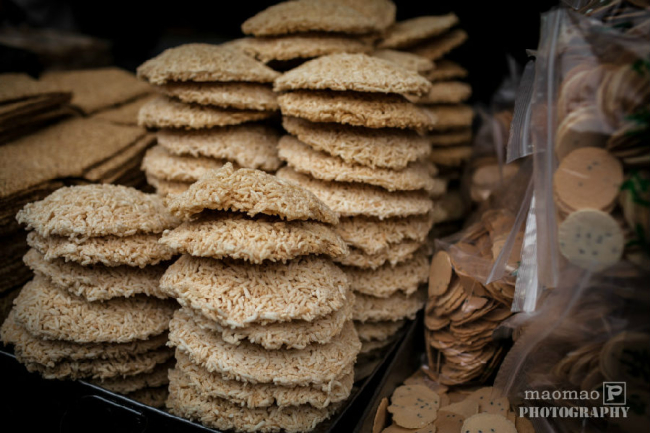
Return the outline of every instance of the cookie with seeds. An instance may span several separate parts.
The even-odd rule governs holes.
[[[165,196],[180,194],[186,191],[193,182],[171,181],[159,178],[149,174],[146,174],[147,183],[152,186],[156,189],[156,193],[162,197],[167,197]]]
[[[354,323],[361,342],[372,341],[384,341],[396,334],[401,329],[405,322],[404,320],[397,320],[399,321],[358,322]]]
[[[91,379],[88,382],[106,389],[113,392],[121,394],[129,394],[145,388],[154,388],[164,386],[169,383],[168,374],[168,370],[174,367],[175,363],[173,359],[164,363],[157,364],[152,371],[121,377],[108,378],[103,380],[99,379]]]
[[[327,344],[314,344],[302,349],[294,349],[269,351],[260,346],[247,342],[243,342],[235,346],[223,341],[218,334],[201,329],[183,310],[178,310],[170,323],[170,344],[187,353],[193,363],[202,365],[212,372],[219,372],[227,379],[255,383],[272,383],[284,386],[302,386],[312,384],[328,384],[334,382],[355,359],[361,345],[351,320],[347,322],[342,332]]]
[[[220,168],[226,163],[221,160],[205,157],[179,156],[170,154],[164,147],[158,145],[148,149],[142,161],[141,169],[149,175],[159,179],[181,182],[188,182],[193,183],[203,176],[207,171]]]
[[[14,302],[15,319],[32,335],[51,340],[64,340],[80,343],[98,343],[105,342],[122,343],[145,339],[163,332],[168,328],[169,321],[177,306],[175,302],[171,301],[139,296],[131,298],[117,298],[103,302],[90,303],[54,286],[42,277],[36,276],[33,280],[26,284]]]
[[[290,180],[312,192],[330,208],[342,216],[355,216],[359,215],[375,217],[381,220],[385,218],[427,214],[433,207],[432,201],[425,192],[416,191],[393,193],[381,188],[370,185],[321,181],[296,172],[288,167],[284,167],[278,171],[277,176],[282,179]]]
[[[393,420],[397,425],[407,428],[421,428],[436,420],[440,403],[440,398],[438,394],[425,385],[403,385],[395,390],[391,398],[391,403],[387,409],[393,416]]]
[[[349,300],[347,279],[342,271],[328,259],[308,256],[284,264],[267,262],[261,265],[254,265],[233,261],[220,261],[209,259],[183,256],[167,270],[160,283],[161,288],[185,307],[194,309],[225,327],[243,328],[254,323],[284,322],[292,320],[312,321],[342,309]]]
[[[235,169],[232,164],[227,164],[220,169],[211,171],[190,187],[188,191],[168,201],[168,207],[172,213],[184,219],[189,219],[194,215],[205,210],[228,210],[247,213],[250,217],[258,214],[273,215],[288,220],[305,220],[309,219],[334,224],[338,222],[338,215],[330,209],[312,193],[296,184],[258,170],[248,169]]]
[[[375,254],[367,254],[362,251],[355,248],[349,248],[350,253],[343,257],[333,259],[341,265],[374,270],[386,264],[393,266],[412,258],[417,250],[422,247],[422,242],[411,241],[407,240],[396,244],[391,245],[387,248]]]
[[[94,265],[101,265],[112,267],[124,265],[141,268],[169,260],[174,256],[174,251],[165,245],[159,243],[160,234],[138,234],[126,237],[110,236],[93,237],[85,239],[80,239],[57,236],[44,237],[33,231],[28,234],[27,239],[28,245],[44,256],[45,260],[63,259],[67,261],[71,261],[83,266]]]
[[[244,110],[273,111],[278,110],[277,98],[270,85],[259,83],[235,82],[169,82],[158,87],[159,91],[169,97],[175,98],[183,102]]]
[[[353,54],[347,53],[339,53],[320,57],[309,61],[285,73],[274,81],[273,89],[277,92],[296,90],[324,90],[406,94],[413,95],[424,95],[429,90],[431,83],[414,71],[403,68],[390,61],[360,53]]]
[[[347,163],[341,159],[315,150],[290,135],[281,138],[278,147],[278,156],[296,171],[309,175],[314,178],[327,181],[362,183],[379,186],[390,191],[400,191],[425,190],[430,191],[436,188],[436,181],[433,177],[437,172],[436,166],[415,162],[401,170],[395,170],[379,168],[370,168],[365,166]]]
[[[57,190],[42,200],[26,205],[16,216],[18,222],[25,225],[27,229],[34,230],[42,236],[58,235],[65,236],[91,237],[112,235],[117,236],[129,236],[139,233],[158,233],[178,225],[179,221],[167,211],[162,200],[155,195],[147,194],[133,188],[117,185],[103,184],[66,187]]]
[[[416,292],[421,285],[427,282],[429,271],[429,261],[427,255],[418,252],[412,259],[393,266],[389,263],[385,264],[378,268],[372,270],[360,268],[348,267],[344,268],[347,277],[350,285],[350,289],[356,292],[376,297],[387,298],[398,292],[403,293],[408,296]]]
[[[408,51],[427,58],[433,61],[436,61],[464,43],[468,37],[467,33],[461,29],[456,29],[441,35],[424,41],[418,44],[408,48]]]
[[[500,433],[517,433],[517,430],[514,424],[504,416],[496,414],[484,413],[478,413],[480,414],[473,415],[465,419],[460,431],[472,433],[478,433],[484,431],[492,431]]]
[[[458,17],[453,12],[448,14],[435,16],[421,16],[398,22],[385,33],[382,39],[377,45],[381,48],[401,48],[411,46],[430,38],[443,34],[459,23]]]
[[[277,155],[277,145],[280,135],[277,130],[269,126],[256,124],[246,124],[205,130],[187,131],[181,131],[170,129],[159,130],[156,135],[158,144],[174,155],[200,157],[205,157],[228,160],[241,167],[273,171],[279,169],[281,162]]]
[[[409,163],[425,157],[430,153],[430,147],[426,138],[419,135],[414,131],[394,129],[376,129],[350,126],[333,123],[314,123],[296,117],[284,116],[282,121],[284,129],[304,143],[316,150],[321,151],[340,158],[350,164],[358,164],[374,168],[385,168],[397,170],[405,168]]]
[[[166,269],[165,265],[149,266],[142,268],[127,266],[110,267],[100,266],[83,266],[60,259],[45,260],[44,256],[34,249],[30,249],[23,259],[24,263],[37,274],[46,277],[55,285],[66,290],[74,295],[82,297],[90,302],[97,301],[102,301],[118,297],[126,298],[140,294],[163,299],[168,296],[159,289],[159,281]]]
[[[211,372],[201,365],[193,363],[185,352],[176,349],[177,368],[187,376],[188,383],[199,393],[205,396],[222,398],[249,408],[277,406],[281,407],[307,405],[317,408],[323,408],[346,399],[350,394],[354,379],[353,365],[350,365],[344,369],[340,376],[329,385],[312,385],[287,387],[270,383],[266,384],[255,384],[233,380],[224,379],[221,374]]]
[[[247,82],[272,83],[280,74],[235,48],[224,45],[197,44],[187,44],[166,50],[159,55],[145,62],[137,68],[137,76],[155,85],[161,85],[172,81],[211,82]]]
[[[420,290],[411,295],[407,296],[402,293],[398,293],[386,298],[379,298],[372,296],[361,294],[356,295],[353,313],[353,319],[358,322],[397,321],[407,319],[413,319],[419,310],[423,308],[426,300],[426,291]]]
[[[432,82],[445,81],[455,79],[459,79],[467,77],[468,71],[457,63],[446,59],[436,60],[435,68],[421,74]]]
[[[164,96],[160,96],[143,105],[138,114],[138,125],[155,129],[166,128],[176,128],[190,130],[232,125],[238,125],[243,123],[267,119],[274,115],[274,111],[241,110],[196,104],[187,104],[170,99]]]
[[[403,68],[421,73],[431,70],[435,67],[434,63],[428,59],[408,52],[389,49],[380,49],[373,52],[371,56],[393,62]]]
[[[298,90],[279,95],[278,100],[283,116],[292,116],[301,118],[314,122],[331,122],[371,128],[392,128],[424,130],[434,128],[437,123],[437,118],[433,110],[426,110],[410,102],[400,95],[390,94],[351,92],[319,91]]]
[[[334,258],[342,257],[348,254],[347,244],[328,225],[311,221],[284,221],[262,215],[252,218],[239,214],[215,213],[203,216],[196,220],[185,222],[175,229],[164,233],[160,240],[161,244],[178,253],[201,257],[208,257],[218,259],[229,258],[245,260],[258,265],[264,261],[285,262],[306,255],[327,255]]]
[[[412,216],[400,218],[389,218],[382,220],[374,218],[359,216],[341,218],[340,223],[333,228],[348,245],[360,250],[368,255],[376,254],[388,248],[393,244],[397,244],[407,240],[421,242],[425,241],[434,223],[434,214],[430,214]]]

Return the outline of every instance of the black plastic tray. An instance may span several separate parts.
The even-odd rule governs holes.
[[[0,374],[2,386],[2,401],[0,407],[3,423],[2,432],[25,431],[74,433],[88,433],[117,432],[121,433],[212,432],[216,431],[191,421],[142,404],[131,399],[83,381],[62,381],[42,379],[38,374],[28,372],[15,358],[11,351],[6,348],[0,348]],[[405,346],[411,346],[414,334],[419,327],[420,320],[410,322],[399,331],[401,335],[386,352],[385,357],[368,378],[355,385],[351,396],[344,408],[333,417],[316,427],[315,433],[346,432],[359,431],[358,427],[369,413],[374,417],[374,411],[369,412],[367,406],[369,402],[377,400],[377,389],[386,382],[384,375],[398,367],[394,361],[395,355],[405,353]]]

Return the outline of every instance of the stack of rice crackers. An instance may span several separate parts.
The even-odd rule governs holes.
[[[206,171],[221,167],[226,162],[231,162],[240,167],[276,171],[280,164],[277,154],[278,131],[270,125],[261,121],[272,117],[278,112],[278,104],[270,84],[280,74],[235,48],[224,45],[189,44],[167,50],[138,67],[138,76],[154,85],[160,95],[145,105],[139,113],[140,125],[159,130],[156,134],[158,145],[149,150],[142,163],[148,181],[160,195],[176,194],[184,191]]]
[[[161,231],[175,227],[179,221],[170,215],[158,197],[128,187],[112,185],[89,185],[61,188],[42,200],[27,205],[17,214],[17,219],[29,229],[28,243],[32,247],[23,259],[36,275],[21,291],[1,331],[2,342],[14,345],[15,357],[31,371],[39,372],[46,379],[85,379],[113,391],[126,394],[147,404],[161,407],[167,395],[167,371],[174,353],[166,347],[169,322],[177,306],[157,286],[166,266],[158,263],[172,259],[172,250],[158,243]]]
[[[220,169],[210,171],[181,194],[168,198],[169,210],[184,221],[178,228],[164,232],[161,243],[184,255],[165,271],[160,288],[182,305],[170,323],[170,344],[176,347],[177,366],[170,373],[170,394],[167,406],[171,413],[198,421],[211,428],[244,431],[308,431],[330,416],[350,394],[354,379],[353,366],[361,345],[351,319],[354,298],[344,273],[331,261],[348,253],[347,246],[329,225],[338,222],[338,217],[311,193],[294,184],[259,170],[237,169],[228,163]]]

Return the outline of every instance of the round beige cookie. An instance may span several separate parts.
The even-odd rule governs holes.
[[[263,347],[269,350],[275,350],[283,348],[296,349],[303,349],[312,343],[325,344],[341,332],[346,321],[351,318],[352,306],[354,302],[354,295],[348,291],[345,304],[341,309],[313,321],[299,320],[293,320],[286,322],[277,322],[258,324],[252,323],[242,328],[230,328],[208,318],[196,310],[187,309],[185,310],[201,328],[219,332],[224,341],[235,345],[245,340]]]
[[[169,395],[168,386],[166,385],[161,387],[149,388],[144,388],[133,392],[128,395],[129,398],[145,405],[150,406],[155,408],[164,409],[167,400]]]
[[[180,194],[186,191],[190,186],[193,182],[189,182],[171,181],[167,180],[158,178],[150,174],[146,174],[147,183],[152,186],[156,189],[156,193],[162,197],[167,197],[165,196]]]
[[[274,61],[286,61],[296,59],[308,59],[336,53],[365,53],[372,50],[372,45],[362,39],[341,34],[305,33],[300,34],[288,35],[277,37],[253,38],[245,38],[230,42],[234,45],[263,63],[268,63]]]
[[[402,293],[398,293],[386,298],[379,298],[372,296],[361,294],[357,294],[353,311],[353,320],[360,322],[396,321],[406,319],[414,319],[418,311],[423,308],[426,300],[426,292],[422,289],[409,296],[407,296]]]
[[[285,166],[276,173],[279,178],[289,180],[312,192],[330,208],[342,216],[369,216],[381,219],[395,217],[402,217],[426,214],[432,210],[433,202],[425,192],[415,191],[395,193],[387,191],[385,189],[369,185],[321,181],[296,172]]]
[[[331,122],[372,128],[429,129],[435,128],[438,120],[433,110],[424,109],[410,102],[401,95],[372,93],[298,90],[279,95],[278,100],[283,116],[292,116],[301,118],[314,122]]]
[[[170,323],[170,344],[186,352],[194,363],[202,365],[212,372],[220,373],[227,379],[255,383],[273,383],[277,385],[290,386],[333,383],[355,359],[361,345],[351,320],[347,322],[341,334],[326,344],[314,344],[302,349],[293,349],[269,351],[258,345],[246,342],[234,345],[224,342],[218,334],[202,329],[187,315],[179,309]]]
[[[426,137],[432,146],[437,147],[452,146],[471,142],[473,137],[471,128],[463,128],[440,132],[435,132],[429,133]]]
[[[64,259],[84,266],[100,264],[111,267],[126,265],[136,267],[143,267],[157,264],[163,261],[170,260],[174,254],[173,250],[159,242],[160,234],[138,234],[126,237],[108,236],[79,239],[56,236],[42,237],[36,232],[30,232],[27,237],[28,245],[36,250],[44,256],[45,260]]]
[[[396,321],[360,322],[355,322],[355,328],[362,342],[375,341],[385,341],[398,332],[406,322],[403,320]]]
[[[353,54],[347,53],[337,53],[313,59],[285,73],[274,81],[273,89],[277,92],[301,89],[389,93],[419,95],[424,95],[431,88],[431,83],[415,71],[408,70],[390,61],[360,53]]]
[[[382,220],[360,216],[341,218],[340,223],[333,228],[348,245],[360,250],[368,255],[376,254],[388,248],[393,244],[397,244],[407,240],[421,242],[425,241],[434,223],[434,213],[400,218],[389,218]]]
[[[171,81],[214,82],[254,82],[269,83],[279,76],[277,72],[267,67],[236,48],[223,45],[197,44],[188,44],[168,49],[156,57],[145,62],[136,69],[138,77],[156,85],[161,85]]]
[[[269,7],[245,21],[241,26],[243,33],[256,36],[273,36],[314,31],[333,32],[351,34],[358,34],[369,33],[383,30],[387,20],[380,16],[373,16],[356,9],[345,1],[313,0],[297,0],[295,1],[286,1]]]
[[[431,70],[435,67],[434,63],[428,59],[408,52],[389,49],[380,49],[373,52],[371,56],[390,61],[406,69],[422,73],[423,72]]]
[[[480,413],[467,418],[466,418],[460,431],[470,433],[478,433],[492,431],[496,433],[517,433],[517,430],[514,424],[507,418],[498,414],[484,413]]]
[[[277,145],[280,135],[276,129],[265,125],[249,124],[203,130],[191,131],[179,131],[171,129],[160,130],[156,133],[158,144],[174,155],[200,157],[206,157],[231,161],[241,167],[273,171],[277,170],[281,164],[277,154]]]
[[[157,145],[147,150],[141,164],[141,169],[150,176],[159,179],[178,182],[193,183],[203,176],[207,171],[220,168],[224,165],[224,161],[216,159],[204,157],[182,156],[173,155],[167,151],[164,147]]]
[[[103,184],[78,186],[60,188],[42,200],[27,204],[16,216],[17,221],[44,236],[51,235],[89,237],[110,235],[117,236],[129,236],[139,233],[159,233],[166,229],[175,227],[180,222],[167,211],[162,200],[153,194],[147,194],[133,188],[117,185]]]
[[[309,405],[303,405],[295,407],[281,407],[273,406],[258,408],[246,408],[222,398],[216,397],[208,397],[199,393],[189,382],[188,378],[180,371],[175,369],[170,371],[169,397],[166,402],[166,406],[170,413],[199,422],[207,427],[222,430],[235,430],[241,432],[280,433],[278,432],[297,433],[313,430],[318,424],[331,416],[337,408],[337,405],[331,405],[326,408],[319,409]]]
[[[281,138],[278,147],[278,156],[296,171],[309,175],[314,178],[327,181],[364,183],[379,186],[390,191],[433,190],[436,186],[433,177],[437,171],[434,166],[416,162],[401,170],[394,170],[382,168],[374,168],[348,163],[339,158],[313,149],[292,136],[288,135]]]
[[[270,85],[258,83],[236,82],[211,82],[207,83],[185,82],[170,82],[157,87],[158,91],[169,97],[175,98],[185,103],[191,103],[244,110],[271,111],[278,110],[277,98]]]
[[[2,325],[0,332],[1,339],[6,344],[13,344],[15,352],[20,352],[21,356],[26,362],[38,364],[48,367],[53,367],[57,364],[64,361],[81,361],[93,359],[121,359],[131,356],[141,354],[164,347],[168,340],[166,332],[152,336],[145,340],[135,340],[124,343],[78,343],[61,340],[48,340],[32,335],[21,324],[16,321],[16,312],[12,311]]]
[[[163,128],[180,128],[188,130],[209,128],[223,126],[234,125],[271,118],[275,111],[240,110],[195,104],[187,104],[170,99],[161,95],[142,106],[138,114],[138,124],[145,127],[158,129]]]
[[[401,48],[414,45],[422,41],[439,35],[448,31],[459,22],[458,18],[453,12],[445,15],[431,16],[422,16],[398,22],[394,25],[384,34],[382,40],[377,44],[381,48]]]
[[[409,100],[415,103],[422,104],[456,104],[466,101],[471,96],[472,92],[471,86],[469,84],[457,81],[447,81],[441,82],[433,83],[427,93],[419,97],[409,97]]]
[[[410,259],[414,256],[415,252],[421,248],[423,244],[420,242],[407,240],[399,243],[390,245],[389,247],[375,254],[366,254],[361,250],[351,247],[349,255],[334,260],[341,265],[374,270],[386,264],[393,266]]]
[[[408,48],[408,51],[427,58],[433,61],[436,61],[464,43],[468,39],[468,35],[463,29],[455,29],[434,38],[426,40],[414,46]]]
[[[63,361],[57,364],[53,367],[46,367],[40,364],[31,363],[27,363],[21,358],[20,354],[16,353],[16,359],[25,365],[26,369],[30,372],[38,372],[44,379],[63,379],[76,380],[88,378],[98,380],[148,373],[154,370],[156,366],[167,361],[173,356],[173,352],[166,348],[127,357],[123,359],[96,359],[76,361]]]
[[[177,306],[176,302],[140,296],[129,298],[117,298],[103,302],[90,303],[52,285],[44,278],[37,276],[26,284],[14,302],[15,320],[25,327],[28,332],[37,337],[54,340],[64,340],[80,343],[96,343],[105,342],[122,343],[145,339],[163,332],[168,328],[169,321]]]
[[[330,209],[311,192],[295,184],[259,170],[247,169],[235,169],[230,163],[220,169],[211,171],[191,186],[188,191],[169,200],[167,204],[171,212],[184,219],[189,219],[194,215],[207,209],[216,210],[227,210],[245,212],[250,216],[260,214],[273,215],[288,220],[317,220],[325,223],[336,224],[338,220],[338,215]]]
[[[393,266],[389,263],[373,270],[350,267],[343,268],[350,284],[350,289],[358,293],[382,298],[386,298],[391,296],[398,292],[403,293],[408,296],[416,292],[421,285],[427,282],[429,274],[429,261],[427,255],[418,252],[412,259]]]
[[[208,371],[205,367],[192,362],[187,354],[180,350],[176,350],[177,363],[176,368],[186,375],[188,383],[200,394],[205,396],[222,398],[247,408],[278,406],[276,407],[298,406],[308,404],[313,407],[323,408],[346,399],[350,394],[354,379],[353,366],[349,365],[343,370],[342,374],[333,381],[330,386],[320,385],[295,386],[287,387],[271,383],[265,384],[256,384],[224,379],[221,374]]]
[[[44,256],[34,249],[30,249],[23,259],[24,263],[37,274],[46,277],[55,285],[69,292],[74,295],[82,297],[91,302],[96,301],[102,301],[118,297],[128,298],[138,294],[142,294],[162,299],[168,296],[159,289],[159,281],[166,269],[165,265],[149,266],[142,268],[128,266],[108,267],[99,265],[93,266],[83,266],[60,259],[45,260]]]
[[[431,150],[427,139],[413,131],[394,129],[374,129],[350,126],[333,123],[313,123],[299,118],[284,116],[282,121],[284,129],[304,143],[315,149],[340,158],[350,164],[358,164],[374,168],[385,168],[397,170],[403,169],[410,163],[428,156]]]
[[[155,388],[164,386],[169,383],[168,374],[169,369],[174,368],[175,362],[172,357],[172,360],[157,365],[152,371],[123,377],[119,377],[109,378],[102,380],[93,379],[89,380],[90,383],[104,388],[110,391],[121,394],[129,394],[145,388]]]
[[[185,307],[194,309],[223,326],[242,328],[254,323],[283,322],[294,320],[312,321],[342,309],[349,300],[347,279],[342,271],[328,259],[308,256],[284,264],[270,263],[259,265],[183,256],[167,270],[160,283],[161,288]]]
[[[285,262],[307,254],[326,255],[336,258],[348,254],[348,247],[329,225],[311,221],[284,221],[265,216],[259,216],[252,219],[241,214],[215,213],[193,221],[186,222],[175,229],[164,233],[160,243],[178,253],[199,257],[243,259],[251,263],[259,264],[264,261]]]
[[[457,63],[446,59],[436,60],[434,69],[421,73],[424,77],[433,82],[443,81],[455,79],[459,79],[467,77],[468,71]]]
[[[436,117],[437,121],[432,129],[439,131],[461,128],[466,128],[471,127],[473,120],[474,113],[472,108],[469,105],[457,104],[455,105],[427,105],[424,108],[429,114]]]

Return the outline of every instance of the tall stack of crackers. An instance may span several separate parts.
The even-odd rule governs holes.
[[[166,347],[168,326],[176,307],[159,288],[159,280],[166,267],[160,262],[172,259],[172,250],[158,243],[162,231],[176,226],[178,221],[167,212],[160,198],[128,187],[112,185],[90,185],[61,188],[42,200],[28,204],[17,214],[17,220],[30,230],[27,241],[31,248],[23,259],[36,276],[22,288],[7,319],[2,326],[2,342],[13,345],[16,358],[32,372],[37,372],[47,379],[84,379],[113,391],[125,394],[151,405],[161,406],[166,398],[167,372],[174,353]]]
[[[177,367],[170,372],[170,395],[166,405],[173,414],[196,420],[209,427],[240,431],[308,431],[330,416],[350,394],[354,379],[353,366],[361,345],[351,320],[353,297],[345,275],[331,260],[348,252],[346,245],[330,226],[339,218],[311,193],[289,182],[259,170],[236,169],[229,163],[222,168],[208,172],[185,192],[168,199],[169,210],[185,221],[179,227],[164,233],[161,242],[183,255],[165,272],[160,287],[182,305],[170,323],[170,344],[176,347]]]
[[[276,150],[279,134],[269,123],[261,121],[274,117],[278,110],[278,104],[270,84],[279,74],[236,48],[225,45],[189,44],[167,50],[141,65],[137,72],[139,77],[155,86],[160,95],[144,106],[139,113],[140,125],[158,130],[156,134],[158,144],[147,153],[142,164],[149,183],[162,195],[177,194],[184,191],[207,171],[220,167],[228,161],[240,167],[276,171],[280,164]]]

